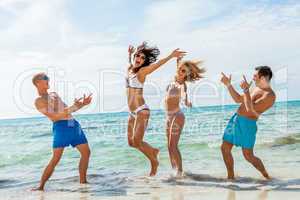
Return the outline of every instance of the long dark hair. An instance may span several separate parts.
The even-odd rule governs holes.
[[[147,42],[143,42],[140,46],[137,47],[137,50],[135,54],[134,53],[134,58],[137,54],[141,53],[145,55],[145,59],[143,65],[142,65],[139,67],[132,70],[133,73],[137,73],[142,67],[148,66],[153,63],[157,61],[157,57],[159,56],[160,52],[160,51],[157,47],[153,46],[153,47],[148,46]]]

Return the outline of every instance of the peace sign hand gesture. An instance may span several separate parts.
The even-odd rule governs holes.
[[[249,84],[248,82],[245,76],[246,75],[243,75],[243,79],[240,85],[240,87],[245,91],[243,92],[247,92],[251,86],[252,84],[252,80]]]
[[[231,84],[231,79],[232,77],[230,73],[229,77],[227,76],[226,76],[222,71],[221,76],[222,74],[221,81],[225,86],[229,87]]]

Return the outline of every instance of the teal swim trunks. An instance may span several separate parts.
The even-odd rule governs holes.
[[[231,117],[231,118],[227,126],[224,131],[223,140],[236,146],[239,146],[246,149],[253,149],[254,145],[255,145],[257,128],[257,121],[240,115],[236,113]]]
[[[66,147],[70,145],[75,148],[77,145],[84,144],[88,143],[88,142],[84,133],[79,123],[79,122],[74,119],[69,119],[71,120],[60,120],[53,123],[53,148],[62,148]]]

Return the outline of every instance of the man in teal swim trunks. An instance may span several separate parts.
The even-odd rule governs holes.
[[[229,77],[222,73],[221,81],[227,88],[230,94],[236,103],[241,104],[237,111],[230,120],[224,132],[221,149],[224,161],[227,169],[228,179],[234,179],[234,160],[231,151],[234,145],[242,147],[244,158],[254,166],[266,179],[270,179],[269,175],[260,159],[254,155],[253,150],[255,144],[257,128],[256,122],[261,114],[270,108],[275,103],[276,96],[270,85],[270,83],[272,76],[272,71],[270,67],[266,66],[260,66],[255,68],[255,73],[253,77],[253,81],[255,82],[255,86],[250,92],[250,88],[252,81],[249,84],[244,75],[243,80],[240,85],[243,90],[243,94],[239,94],[233,87],[231,84],[231,74]]]
[[[60,160],[64,150],[64,148],[70,145],[77,148],[81,155],[79,166],[80,182],[81,184],[87,183],[86,176],[89,161],[90,153],[88,142],[82,129],[79,123],[72,117],[72,113],[91,103],[92,98],[90,94],[88,97],[85,96],[79,99],[75,99],[74,104],[68,107],[55,92],[48,93],[49,85],[49,80],[48,76],[44,73],[39,73],[34,76],[32,80],[37,89],[39,97],[35,101],[35,105],[38,111],[40,112],[50,119],[53,123],[53,154],[52,158],[43,173],[39,187],[32,190],[44,190],[44,186],[46,182],[52,174],[56,166]]]

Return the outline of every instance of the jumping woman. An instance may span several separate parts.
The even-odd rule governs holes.
[[[193,82],[202,78],[205,71],[205,69],[200,66],[202,62],[189,61],[185,61],[181,62],[181,58],[177,58],[177,69],[175,77],[173,82],[168,85],[165,99],[166,115],[166,133],[168,141],[168,147],[169,155],[171,163],[173,169],[177,170],[177,177],[181,177],[183,171],[181,154],[178,148],[178,145],[182,129],[183,129],[185,121],[185,117],[183,112],[181,112],[180,103],[188,107],[192,107],[191,103],[188,99],[186,82]]]
[[[128,127],[128,142],[129,146],[133,147],[140,151],[150,160],[151,166],[150,176],[156,175],[158,166],[159,165],[158,158],[159,149],[154,148],[147,143],[143,141],[143,139],[147,126],[150,115],[150,111],[148,106],[146,104],[143,95],[143,88],[146,77],[173,58],[178,58],[183,56],[186,53],[178,49],[174,50],[170,55],[156,62],[157,58],[160,53],[159,49],[155,47],[149,47],[146,42],[145,42],[136,49],[132,46],[129,46],[128,52],[129,54],[129,66],[127,72],[127,98],[129,110]]]

